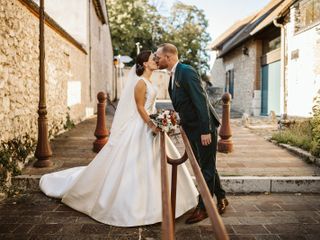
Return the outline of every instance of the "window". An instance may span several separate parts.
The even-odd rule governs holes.
[[[320,0],[303,0],[295,4],[295,32],[298,32],[316,24],[320,22]]]
[[[272,51],[277,49],[280,48],[281,44],[281,38],[280,36],[274,39],[269,42],[268,47],[269,51]]]
[[[232,70],[228,70],[226,73],[225,91],[226,92],[230,93],[232,98],[234,98],[234,69],[230,69]]]
[[[262,46],[262,50],[263,54],[266,54],[270,52],[280,48],[281,44],[281,38],[282,37],[278,36],[272,39],[263,39]]]
[[[273,26],[268,26],[259,37],[260,40],[262,40],[262,54],[266,54],[275,50],[279,49],[281,46],[281,30],[280,28],[276,28]]]

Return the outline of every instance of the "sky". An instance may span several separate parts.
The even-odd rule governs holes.
[[[200,9],[204,10],[206,16],[209,22],[208,31],[210,34],[213,41],[216,38],[231,26],[235,22],[252,14],[266,5],[270,0],[180,0],[180,2],[191,5],[196,5]],[[161,0],[162,6],[163,11],[169,11],[172,4],[177,0]]]
[[[213,41],[220,35],[228,29],[233,23],[250,15],[264,7],[270,0],[180,0],[180,2],[191,5],[196,5],[200,9],[204,10],[206,16],[209,22],[208,31]],[[161,11],[169,13],[170,8],[176,0],[161,0],[158,2],[162,2]],[[210,66],[212,66],[213,60],[212,58],[211,61]]]

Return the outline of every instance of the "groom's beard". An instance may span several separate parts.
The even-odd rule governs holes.
[[[167,69],[168,67],[168,65],[166,64],[156,64],[158,65],[158,69],[162,70],[163,69]]]

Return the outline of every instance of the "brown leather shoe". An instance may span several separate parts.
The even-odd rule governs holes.
[[[199,222],[208,217],[208,215],[205,209],[202,209],[197,207],[194,211],[191,216],[186,219],[185,223],[187,224],[191,224]]]
[[[229,204],[228,200],[226,199],[228,198],[221,198],[223,199],[218,199],[217,202],[218,202],[217,204],[217,208],[220,215],[224,213],[226,209],[226,208]]]

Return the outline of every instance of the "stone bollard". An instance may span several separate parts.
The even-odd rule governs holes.
[[[233,144],[231,139],[232,133],[231,134],[230,119],[230,104],[231,96],[229,93],[225,93],[222,97],[223,104],[222,117],[222,123],[219,132],[220,139],[218,142],[218,151],[224,153],[228,153],[232,152],[233,148]]]
[[[105,93],[101,92],[99,92],[97,96],[98,101],[97,108],[97,123],[96,128],[94,134],[95,135],[97,139],[94,141],[93,146],[93,151],[97,153],[101,150],[103,146],[107,143],[108,139],[107,137],[109,133],[106,127],[106,116],[105,118],[106,101],[107,97]]]

